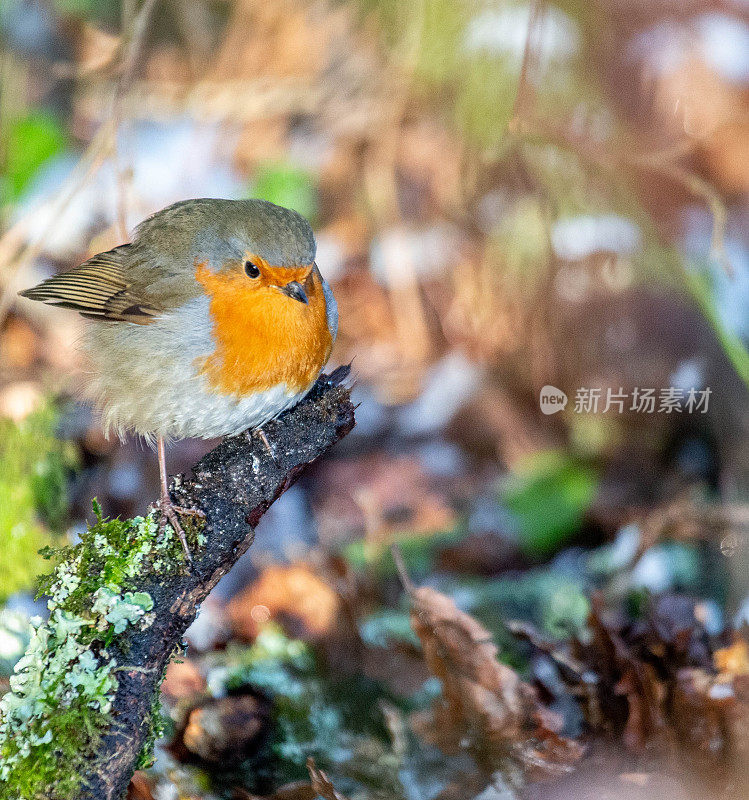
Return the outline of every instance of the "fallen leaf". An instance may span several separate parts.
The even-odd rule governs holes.
[[[491,775],[508,757],[516,758],[526,769],[544,772],[566,771],[582,756],[583,748],[577,743],[560,735],[561,719],[542,704],[531,686],[523,682],[513,670],[499,661],[497,648],[487,630],[474,618],[458,609],[450,598],[430,588],[419,588],[412,591],[412,625],[422,643],[425,660],[431,672],[442,683],[442,695],[432,711],[431,729],[434,742],[448,754],[468,749],[482,770]],[[424,720],[415,719],[424,732]]]
[[[587,715],[593,728],[610,730],[622,736],[626,747],[637,752],[656,747],[663,749],[677,746],[716,765],[746,751],[749,722],[749,679],[746,672],[747,646],[740,640],[711,654],[710,641],[694,613],[695,601],[684,597],[666,595],[658,599],[649,613],[635,624],[605,618],[600,598],[594,598],[589,624],[593,635],[588,645],[577,644],[576,660],[586,664],[592,680],[587,680],[587,691],[595,685],[596,715]],[[565,677],[579,696],[583,696],[584,683],[567,670]]]
[[[345,796],[336,790],[324,771],[320,770],[316,765],[313,759],[308,757],[306,764],[314,791],[325,800],[348,800]]]
[[[155,800],[151,790],[151,786],[145,773],[136,770],[131,780],[127,791],[126,800]]]
[[[614,730],[618,729],[623,718],[624,725],[622,734],[626,745],[634,750],[640,750],[653,741],[656,735],[667,730],[662,711],[664,692],[652,666],[643,662],[634,655],[614,625],[605,622],[599,600],[595,597],[589,622],[593,635],[588,655],[590,665],[599,678],[598,684],[599,704],[604,725],[613,723]]]

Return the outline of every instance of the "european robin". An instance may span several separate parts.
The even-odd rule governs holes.
[[[102,412],[105,428],[123,436],[128,429],[157,445],[160,475],[162,525],[168,518],[191,558],[178,514],[200,513],[175,506],[168,493],[164,440],[192,437],[207,438],[237,434],[248,428],[259,428],[306,396],[328,359],[337,334],[338,316],[334,295],[315,263],[316,245],[309,223],[295,212],[261,200],[194,199],[176,203],[149,217],[136,228],[132,242],[96,255],[68,272],[52,277],[20,294],[24,297],[74,309],[91,320],[82,342],[91,364],[89,393]]]

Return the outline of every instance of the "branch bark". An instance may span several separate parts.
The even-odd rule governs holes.
[[[129,665],[118,673],[118,686],[112,708],[113,723],[102,739],[92,762],[92,774],[86,776],[78,800],[119,800],[125,793],[150,729],[151,703],[169,659],[195,616],[202,600],[253,542],[255,526],[269,506],[296,481],[305,468],[353,429],[355,422],[349,389],[342,385],[349,368],[339,368],[330,376],[322,376],[310,394],[300,404],[263,428],[274,453],[251,431],[223,441],[194,467],[192,477],[178,476],[172,483],[172,497],[182,506],[200,508],[206,515],[206,546],[194,554],[195,570],[160,578],[147,578],[138,589],[152,595],[156,620],[145,632],[134,630],[110,650],[119,663]]]

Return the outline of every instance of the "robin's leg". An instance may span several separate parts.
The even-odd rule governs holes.
[[[157,448],[160,476],[161,497],[157,504],[161,514],[160,524],[163,528],[168,520],[181,542],[189,563],[193,566],[193,561],[184,530],[179,519],[179,515],[195,516],[205,519],[205,514],[200,510],[181,507],[174,504],[170,496],[168,486],[168,479],[165,456],[165,446],[163,437],[159,436],[157,442]]]
[[[261,428],[256,428],[255,431],[263,443],[267,451],[273,460],[273,461],[277,463],[274,450],[263,429]]]

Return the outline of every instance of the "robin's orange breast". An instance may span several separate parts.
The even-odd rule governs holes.
[[[291,394],[306,390],[316,378],[329,357],[333,341],[327,322],[325,299],[319,274],[314,270],[305,286],[309,302],[304,304],[286,296],[276,289],[257,290],[242,273],[213,273],[204,263],[196,266],[196,278],[208,296],[216,349],[211,355],[202,358],[196,365],[213,389],[226,394],[245,396],[283,384]]]

